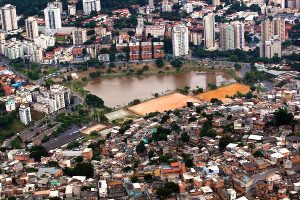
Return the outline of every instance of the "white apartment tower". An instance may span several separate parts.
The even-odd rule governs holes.
[[[204,47],[207,49],[214,49],[215,47],[215,15],[212,13],[210,13],[203,17],[204,29]]]
[[[37,21],[34,17],[30,17],[25,20],[25,25],[27,37],[28,39],[32,40],[37,37],[39,36],[38,29],[38,25]]]
[[[16,7],[14,5],[8,4],[0,8],[0,13],[2,28],[5,31],[11,31],[16,30],[18,29],[17,18],[16,11]]]
[[[31,116],[31,112],[30,107],[24,105],[20,105],[19,112],[20,121],[24,124],[27,125],[32,121]]]
[[[71,16],[75,16],[77,11],[76,10],[76,5],[74,4],[70,4],[72,5],[68,5],[68,14]]]
[[[261,43],[260,52],[260,57],[265,57],[270,59],[274,57],[276,55],[281,58],[282,54],[281,42],[278,36],[273,36],[275,37],[270,38],[270,40],[266,41],[263,43]]]
[[[94,11],[99,12],[101,9],[101,5],[100,0],[83,0],[83,11],[85,15],[90,15],[92,11]]]
[[[172,36],[173,52],[173,56],[178,57],[187,55],[189,52],[189,37],[188,28],[186,25],[180,24],[175,26],[174,25],[172,32]]]
[[[148,0],[148,5],[150,10],[154,10],[155,9],[154,0]]]
[[[223,23],[220,28],[220,46],[221,50],[233,50],[235,48],[234,41],[235,37],[234,36],[234,28],[232,24],[228,23]]]
[[[87,40],[87,33],[86,29],[76,28],[78,29],[74,29],[72,32],[73,42],[74,45],[83,45]]]
[[[215,6],[219,6],[220,4],[220,0],[212,0],[212,5]]]
[[[60,29],[62,27],[61,22],[61,15],[60,8],[53,4],[54,3],[49,3],[47,7],[44,9],[44,13],[45,19],[46,29]]]
[[[244,32],[245,32],[244,29],[244,24],[240,22],[236,22],[235,24],[234,22],[234,43],[235,49],[242,49],[240,50],[244,49],[245,45]]]
[[[170,12],[172,10],[171,6],[168,1],[169,0],[163,0],[162,3],[162,12]]]

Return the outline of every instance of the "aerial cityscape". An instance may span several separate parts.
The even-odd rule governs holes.
[[[0,200],[45,200],[163,200],[300,200],[300,0],[0,0]]]

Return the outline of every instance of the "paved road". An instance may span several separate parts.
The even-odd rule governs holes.
[[[43,144],[43,145],[48,151],[53,149],[61,147],[61,146],[73,141],[81,137],[82,137],[82,135],[79,131],[79,127],[74,126],[63,133],[59,136],[55,138],[54,138],[47,142]]]

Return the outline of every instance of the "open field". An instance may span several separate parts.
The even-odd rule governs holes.
[[[83,134],[89,135],[92,133],[90,132],[96,131],[97,131],[97,132],[102,130],[106,128],[106,126],[102,124],[97,124],[97,125],[87,128],[82,131]]]
[[[178,93],[175,93],[168,95],[139,104],[128,108],[128,110],[132,112],[141,116],[144,116],[149,113],[154,112],[162,112],[181,108],[187,105],[187,102],[195,102],[193,103],[199,102],[199,101],[191,97]]]
[[[249,92],[250,91],[250,87],[249,86],[237,83],[235,83],[230,85],[218,88],[218,89],[206,92],[195,96],[197,98],[201,100],[209,101],[213,98],[216,98],[220,100],[224,99],[226,96],[230,96],[229,97],[234,95],[238,92],[242,92],[240,93],[245,94]]]

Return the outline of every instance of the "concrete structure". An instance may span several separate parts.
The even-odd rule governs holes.
[[[164,37],[165,33],[165,25],[147,25],[145,26],[144,27],[144,31],[146,36],[148,36],[148,34],[150,34],[154,37]]]
[[[203,17],[204,29],[204,45],[205,49],[215,49],[215,15],[212,13],[210,13]]]
[[[100,0],[83,0],[83,11],[85,15],[90,15],[92,11],[99,12],[101,9],[101,5]]]
[[[76,5],[74,4],[70,4],[72,5],[68,5],[68,14],[71,16],[75,16],[77,12],[76,7]]]
[[[83,45],[87,40],[87,33],[86,29],[76,28],[78,29],[74,29],[72,32],[73,42],[74,45]]]
[[[32,40],[37,37],[39,36],[38,28],[38,24],[36,18],[32,17],[28,17],[25,21],[25,26],[27,37],[28,39]]]
[[[194,45],[201,45],[203,38],[203,34],[198,32],[190,32],[190,42]]]
[[[60,29],[62,27],[61,22],[61,12],[60,8],[55,5],[56,4],[50,3],[49,3],[47,7],[44,10],[45,21],[46,29]]]
[[[163,0],[162,3],[162,12],[170,12],[172,9],[171,5],[169,4],[168,0]]]
[[[274,35],[278,35],[280,40],[283,41],[287,40],[286,39],[285,34],[285,20],[278,17],[279,18],[275,18],[273,19],[274,23]]]
[[[269,19],[270,18],[268,18],[263,21],[262,20],[261,29],[261,39],[262,43],[263,43],[268,40],[273,36],[274,36],[274,21]]]
[[[220,4],[220,0],[212,0],[212,5],[215,6],[221,5]]]
[[[220,28],[220,49],[223,50],[233,50],[235,48],[235,44],[234,29],[233,25],[229,23],[223,23]]]
[[[148,0],[148,5],[150,10],[155,10],[154,0]]]
[[[244,24],[240,22],[235,22],[234,25],[234,43],[235,49],[242,49],[240,50],[244,49],[245,45],[244,32],[245,32],[244,29]]]
[[[172,38],[173,52],[173,56],[177,57],[181,56],[185,56],[188,55],[189,51],[189,37],[188,28],[186,25],[180,24],[175,26],[174,25],[172,32]]]
[[[52,36],[40,35],[40,36],[34,39],[34,44],[38,47],[42,48],[43,49],[48,49],[46,48],[51,47],[55,45],[55,38]]]
[[[20,105],[19,112],[20,121],[24,124],[27,125],[32,121],[30,107],[24,105]]]
[[[2,27],[3,30],[8,32],[11,31],[16,30],[18,29],[17,18],[16,11],[16,7],[10,4],[4,5],[6,6],[1,7],[0,11],[0,15]]]
[[[283,56],[282,55],[281,41],[280,40],[277,36],[273,36],[275,37],[270,38],[270,40],[263,43],[261,43],[260,52],[260,57],[265,57],[270,59],[274,57],[276,54],[279,57]]]

